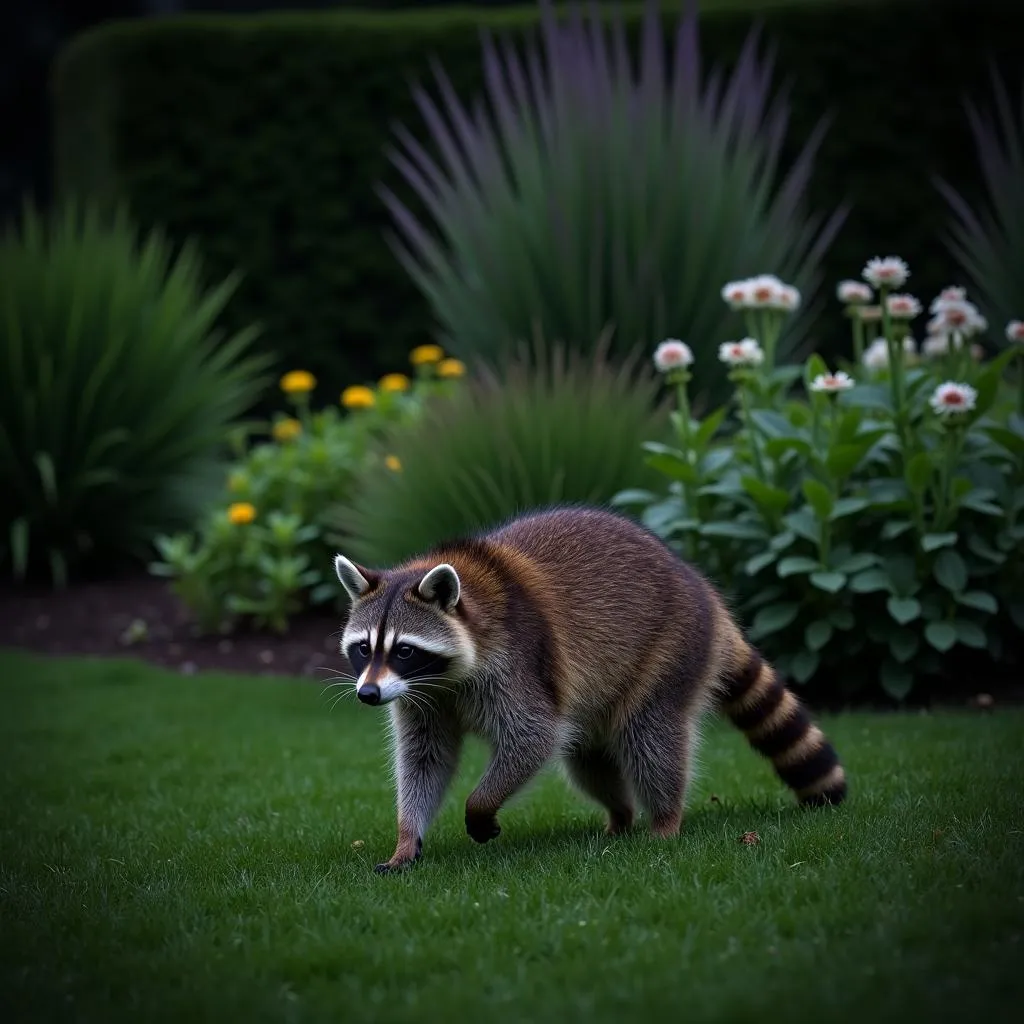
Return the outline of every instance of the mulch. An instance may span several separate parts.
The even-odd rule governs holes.
[[[0,587],[0,648],[13,648],[54,655],[129,656],[188,674],[214,670],[265,676],[302,676],[320,679],[348,667],[337,646],[342,624],[338,616],[319,612],[294,618],[286,635],[252,630],[212,636],[198,636],[187,611],[165,581],[142,572],[128,574],[115,579],[80,582],[56,593],[43,586],[16,586],[8,583]]]

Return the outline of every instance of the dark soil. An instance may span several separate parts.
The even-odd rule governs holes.
[[[214,669],[256,675],[304,676],[321,679],[349,668],[338,650],[338,637],[342,624],[337,615],[318,613],[294,618],[286,635],[242,630],[226,636],[197,636],[187,612],[165,581],[139,571],[111,580],[80,582],[58,593],[44,586],[17,587],[7,582],[0,590],[0,648],[17,648],[53,655],[132,656],[188,674]]]

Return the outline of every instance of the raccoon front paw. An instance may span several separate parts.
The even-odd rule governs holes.
[[[400,848],[389,861],[375,865],[374,871],[379,874],[395,873],[411,866],[422,858],[422,839],[417,839],[414,850],[410,853]]]
[[[467,834],[478,843],[485,843],[501,834],[501,830],[495,815],[469,811],[467,809],[465,821]]]

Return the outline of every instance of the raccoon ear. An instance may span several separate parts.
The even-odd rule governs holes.
[[[337,577],[353,602],[372,588],[376,580],[376,576],[338,553],[334,560],[334,566]]]
[[[451,611],[459,601],[461,586],[459,577],[454,567],[447,563],[442,563],[429,571],[420,582],[417,589],[419,596],[427,601],[438,603],[445,612]]]

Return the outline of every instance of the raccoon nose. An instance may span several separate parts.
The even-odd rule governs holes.
[[[364,684],[358,689],[357,694],[359,700],[369,705],[379,705],[381,695],[379,685],[369,682]]]

